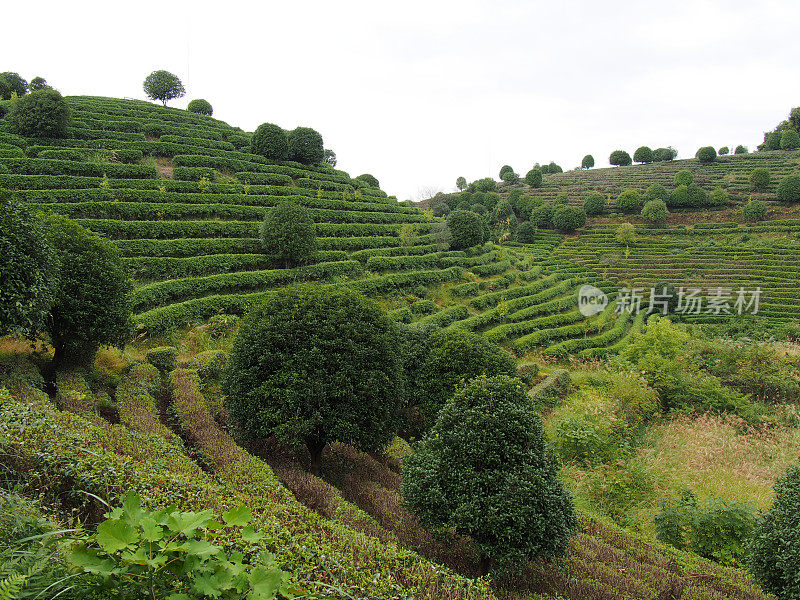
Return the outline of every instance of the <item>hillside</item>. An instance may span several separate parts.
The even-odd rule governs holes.
[[[476,550],[464,538],[431,536],[401,505],[398,466],[409,446],[400,440],[382,453],[364,453],[339,443],[330,446],[319,478],[303,470],[303,458],[257,444],[244,445],[226,421],[219,379],[235,333],[237,316],[282,287],[302,281],[353,288],[376,300],[398,321],[472,330],[512,350],[519,360],[537,359],[541,364],[525,382],[532,395],[552,384],[557,360],[598,359],[616,353],[645,327],[645,314],[615,313],[613,305],[589,319],[578,310],[578,289],[590,283],[614,298],[622,285],[648,287],[659,280],[681,285],[763,287],[761,315],[774,325],[800,318],[798,214],[773,202],[775,182],[798,167],[800,153],[765,153],[724,158],[709,166],[692,161],[546,175],[542,188],[528,192],[552,200],[565,191],[574,205],[593,191],[614,195],[626,188],[644,189],[656,181],[670,187],[676,171],[689,168],[704,187],[722,186],[736,204],[749,197],[748,175],[753,166],[768,165],[775,180],[763,195],[778,218],[758,224],[742,224],[730,212],[675,213],[666,228],[638,227],[639,242],[627,248],[614,241],[613,232],[624,218],[611,214],[568,236],[540,228],[528,243],[488,242],[463,250],[451,250],[442,220],[330,166],[271,161],[249,152],[250,134],[215,119],[140,101],[93,97],[68,97],[74,119],[66,139],[24,139],[0,129],[0,186],[33,209],[63,213],[116,242],[134,281],[133,302],[137,339],[123,351],[102,350],[92,370],[59,372],[52,387],[39,374],[48,351],[37,354],[15,339],[0,342],[0,463],[12,473],[20,489],[95,523],[104,510],[97,497],[113,502],[135,488],[149,506],[174,502],[186,509],[223,511],[240,502],[252,508],[255,524],[269,535],[258,549],[274,551],[283,567],[321,594],[337,598],[451,599],[756,599],[767,598],[744,573],[674,549],[623,528],[592,511],[582,512],[579,531],[565,559],[534,564],[515,577],[477,578]],[[280,270],[262,250],[258,229],[268,209],[290,199],[307,207],[315,222],[320,249],[310,265]],[[177,357],[165,367],[153,358],[165,344],[177,346]],[[703,315],[695,320],[726,321],[727,315]]]

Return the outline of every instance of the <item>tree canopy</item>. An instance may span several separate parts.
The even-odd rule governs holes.
[[[185,94],[185,89],[179,78],[175,75],[165,70],[156,70],[149,74],[145,79],[143,85],[144,91],[148,97],[153,100],[160,100],[165,107],[168,101],[174,99],[183,97]]]

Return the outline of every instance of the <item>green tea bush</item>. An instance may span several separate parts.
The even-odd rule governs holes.
[[[669,212],[666,203],[662,200],[650,200],[644,204],[641,213],[642,218],[646,221],[653,224],[658,224],[666,222]]]
[[[654,156],[652,149],[646,146],[638,147],[633,156],[633,161],[644,164],[653,162]]]
[[[495,192],[497,187],[497,182],[490,177],[488,177],[476,181],[472,184],[477,192]]]
[[[480,216],[472,212],[463,210],[457,210],[450,213],[447,217],[447,222],[451,235],[451,240],[450,245],[453,250],[460,250],[468,248],[484,243],[486,240],[486,233]]]
[[[71,121],[71,112],[68,104],[58,91],[50,89],[44,89],[19,98],[13,103],[10,111],[5,119],[9,124],[13,132],[21,136],[43,138],[61,138],[66,136],[67,129]]]
[[[540,187],[542,183],[542,170],[535,168],[528,171],[525,176],[525,183],[531,187],[536,188]]]
[[[769,132],[765,134],[764,149],[767,150],[779,150],[782,137],[781,132],[777,132]]]
[[[294,202],[285,202],[271,209],[266,215],[261,227],[260,233],[265,252],[281,261],[286,268],[308,262],[312,259],[317,249],[316,236],[316,227],[307,209],[301,205]]]
[[[660,200],[665,202],[669,202],[670,195],[667,189],[662,184],[655,183],[648,187],[643,196],[644,203],[654,200]]]
[[[494,560],[500,567],[520,567],[526,562],[538,557],[558,556],[564,553],[577,527],[577,521],[570,496],[558,478],[558,466],[546,449],[541,420],[532,408],[523,386],[518,379],[506,376],[473,379],[444,406],[431,432],[403,462],[401,493],[407,507],[418,516],[423,526],[436,530],[452,530],[471,537],[482,555],[481,568],[486,573]]]
[[[587,218],[583,208],[574,206],[559,206],[553,211],[552,220],[552,225],[558,230],[562,232],[572,232],[582,227],[586,224]]]
[[[511,204],[508,200],[500,200],[495,207],[494,212],[494,217],[496,222],[504,221],[508,219],[515,213]]]
[[[380,184],[378,179],[370,174],[366,173],[353,178],[356,180],[362,181],[370,187],[376,188],[380,188]]]
[[[532,243],[535,241],[538,231],[537,227],[530,221],[525,221],[519,224],[516,234],[516,238],[519,243]]]
[[[672,161],[676,158],[678,153],[676,149],[672,147],[665,148],[659,148],[654,151],[654,160],[660,162]]]
[[[719,148],[718,153],[721,156],[729,155],[730,151],[729,147],[725,146],[722,146],[724,147]]]
[[[615,231],[614,238],[617,243],[624,245],[634,245],[637,241],[637,237],[635,227],[633,224],[625,222],[621,224]]]
[[[696,154],[696,158],[702,163],[706,163],[715,161],[717,157],[716,151],[713,147],[709,146],[699,148]]]
[[[632,160],[630,155],[626,151],[620,150],[615,150],[610,154],[609,161],[610,164],[616,166],[626,166],[632,164]]]
[[[750,544],[750,570],[758,583],[769,593],[775,594],[780,600],[788,600],[800,597],[800,464],[789,468],[785,476],[778,480],[775,486],[775,499],[771,508],[760,517]]]
[[[800,175],[790,175],[783,178],[779,183],[777,189],[777,195],[778,199],[784,202],[795,202],[800,200]]]
[[[146,358],[147,362],[156,367],[162,373],[169,373],[177,367],[177,360],[178,352],[177,348],[169,346],[163,346],[149,349],[146,354]]]
[[[582,168],[589,169],[595,166],[595,161],[592,155],[585,155],[582,160],[581,165]]]
[[[780,150],[795,150],[800,148],[800,135],[796,130],[792,129],[788,129],[782,132],[780,143]]]
[[[606,199],[604,195],[599,193],[592,193],[584,200],[583,207],[586,215],[592,217],[601,215],[605,211]]]
[[[755,509],[748,504],[736,502],[728,502],[720,498],[710,498],[704,502],[700,501],[692,491],[685,489],[676,497],[661,501],[660,512],[654,518],[658,539],[677,548],[690,551],[701,556],[729,566],[740,566],[747,560],[748,554],[747,544],[752,534],[756,521]]]
[[[734,151],[734,154],[746,154],[748,153],[748,149],[746,146],[742,145],[737,145]]]
[[[694,178],[692,172],[688,170],[679,170],[675,175],[673,181],[674,186],[678,187],[683,185],[687,186],[694,183]]]
[[[12,94],[16,94],[19,97],[23,97],[28,91],[28,82],[16,72],[2,72],[0,75],[0,99],[5,100],[9,100],[12,98]]]
[[[770,170],[764,167],[756,167],[751,173],[749,177],[749,181],[753,189],[761,191],[766,190],[770,183]]]
[[[287,132],[277,125],[269,123],[263,123],[254,132],[251,144],[252,152],[267,159],[279,161],[288,159],[289,155],[289,141]]]
[[[727,190],[723,188],[719,187],[715,187],[710,193],[707,197],[707,202],[708,206],[725,206],[730,204],[730,197]]]
[[[766,204],[760,200],[749,200],[742,208],[742,214],[745,219],[752,222],[762,221],[766,218],[767,210]]]
[[[213,114],[213,108],[211,104],[207,101],[203,99],[194,99],[188,103],[187,110],[190,112],[203,115],[210,116]]]
[[[616,207],[619,211],[631,213],[640,210],[641,206],[641,198],[636,190],[629,189],[624,191],[619,194],[616,200]]]
[[[281,290],[249,313],[242,324],[233,344],[223,385],[227,397],[226,405],[233,421],[249,436],[266,437],[273,435],[288,445],[305,446],[310,453],[312,471],[317,471],[322,451],[329,442],[340,441],[364,450],[380,450],[394,437],[399,421],[402,393],[401,360],[396,350],[399,342],[396,326],[376,303],[350,289],[297,286]]]

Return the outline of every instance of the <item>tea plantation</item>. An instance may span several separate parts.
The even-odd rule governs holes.
[[[723,382],[670,408],[673,390],[651,376],[650,363],[627,347],[649,350],[649,334],[666,347],[683,335],[699,364],[713,342],[682,329],[664,330],[646,314],[615,310],[623,288],[642,288],[645,299],[656,282],[696,288],[761,288],[759,328],[791,327],[800,317],[800,219],[775,198],[778,183],[800,169],[800,151],[771,151],[723,157],[711,163],[688,160],[547,174],[538,188],[519,183],[499,184],[495,204],[529,193],[541,204],[581,205],[591,192],[608,197],[605,213],[572,231],[539,225],[521,237],[513,211],[488,220],[477,242],[463,245],[438,211],[389,197],[371,176],[354,177],[325,163],[274,160],[253,152],[253,134],[203,114],[132,100],[78,96],[65,98],[73,116],[64,138],[22,137],[0,120],[0,188],[33,212],[60,213],[115,243],[132,282],[133,340],[122,349],[102,349],[91,367],[48,370],[49,346],[8,336],[0,340],[0,515],[15,514],[14,502],[30,502],[27,533],[33,536],[81,524],[97,531],[96,542],[122,519],[122,510],[140,511],[131,490],[147,512],[169,505],[192,516],[205,515],[204,526],[185,527],[186,547],[204,559],[224,548],[231,556],[263,559],[276,580],[268,585],[251,573],[252,598],[522,599],[755,600],[768,598],[743,567],[742,551],[725,560],[687,545],[677,547],[605,509],[613,502],[624,503],[633,483],[603,482],[593,508],[582,495],[598,464],[624,471],[653,423],[668,423],[673,408],[683,416],[719,409],[708,397],[730,392],[725,408],[743,431],[796,427],[797,374],[792,351],[781,348],[782,377],[736,370],[742,362],[693,365],[697,380]],[[543,416],[547,445],[569,468],[568,488],[577,498],[578,527],[564,556],[531,559],[516,570],[485,572],[485,557],[463,531],[428,532],[400,497],[402,464],[419,440],[397,438],[381,451],[364,451],[337,441],[326,447],[317,476],[305,468],[305,455],[270,438],[247,435],[232,421],[224,395],[227,362],[239,350],[233,341],[251,308],[305,282],[331,291],[349,289],[375,300],[406,331],[468,333],[509,350],[518,370],[520,389]],[[674,185],[675,174],[688,169],[701,187],[726,191],[727,205],[671,214],[689,218],[651,226],[619,214],[613,200],[624,190]],[[302,264],[285,266],[264,250],[261,226],[270,210],[288,201],[305,208],[314,223],[317,250]],[[23,582],[33,587],[48,563],[66,565],[66,558],[42,543],[32,563],[26,555],[7,562],[0,543],[0,598],[19,598],[12,576],[24,564]],[[593,394],[604,394],[620,406],[605,424],[601,408],[554,425],[548,417],[584,402]],[[608,304],[588,318],[579,306],[579,289],[590,285],[608,295]],[[747,223],[737,211],[749,197],[768,201],[772,219]],[[686,324],[729,325],[730,313],[705,313],[681,317]],[[754,192],[749,175],[756,166],[770,169],[771,183]],[[616,229],[624,220],[637,222],[631,238],[621,243]],[[101,550],[80,547],[89,574]],[[180,516],[163,517],[162,527],[178,531]],[[594,451],[605,444],[623,451],[598,458]],[[134,546],[118,529],[116,551]],[[227,586],[218,570],[204,583]],[[781,408],[767,406],[771,395],[783,394]],[[160,536],[155,519],[142,535]],[[333,379],[334,370],[308,379]],[[762,370],[774,362],[752,359]]]

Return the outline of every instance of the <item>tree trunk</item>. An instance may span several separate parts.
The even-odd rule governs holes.
[[[310,471],[313,475],[318,476],[321,456],[327,444],[321,437],[312,437],[306,438],[306,444],[311,458],[310,467]]]

